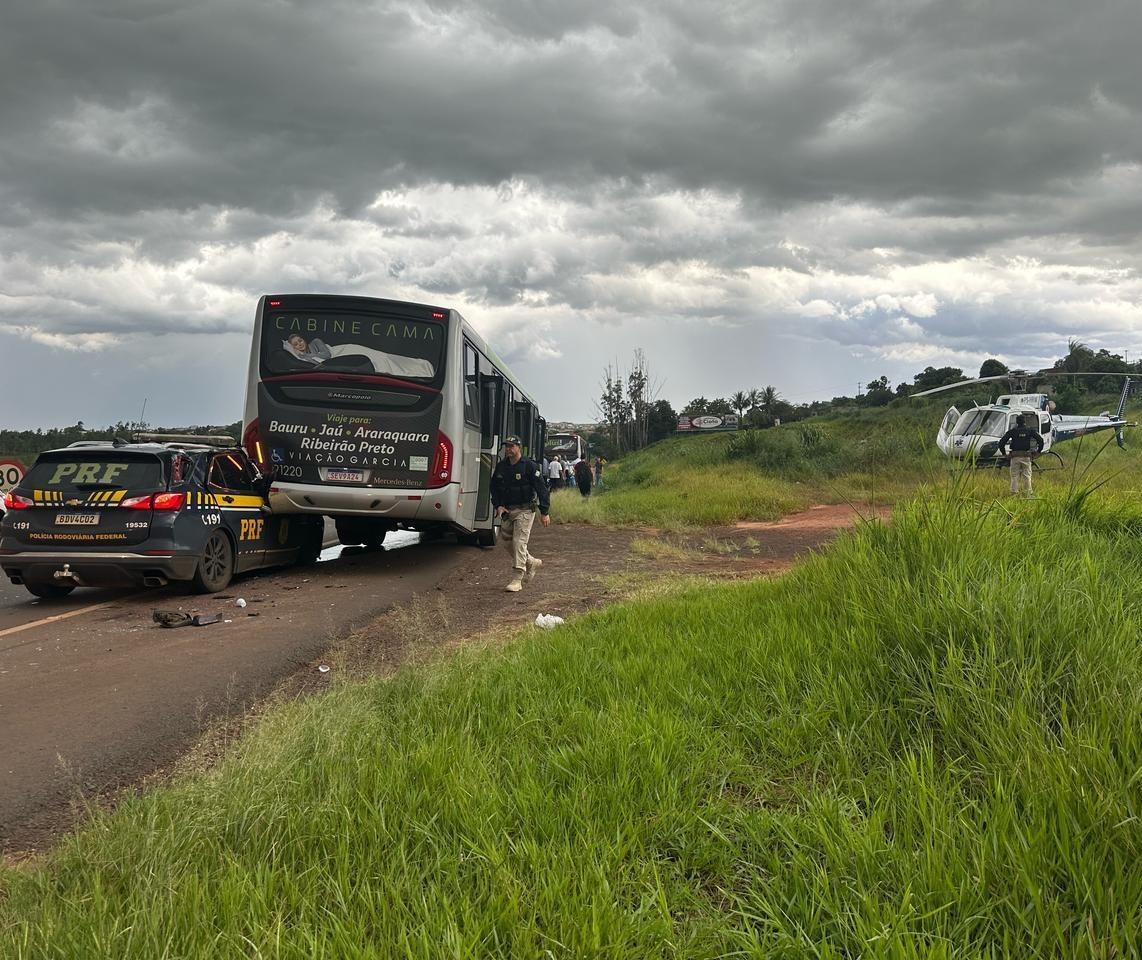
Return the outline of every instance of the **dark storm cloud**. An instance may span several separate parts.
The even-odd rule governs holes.
[[[922,3],[699,4],[627,5],[542,3],[436,4],[426,7],[344,2],[311,6],[278,2],[171,4],[104,2],[24,5],[6,18],[0,84],[24,92],[0,106],[6,191],[13,208],[58,214],[212,205],[289,213],[326,194],[342,209],[356,210],[384,186],[423,181],[494,184],[515,176],[534,176],[551,185],[590,177],[641,179],[656,174],[688,187],[716,185],[780,205],[839,197],[885,202],[914,197],[977,197],[994,193],[1035,193],[1051,183],[1090,175],[1111,159],[1137,156],[1142,67],[1127,39],[1141,23],[1137,4],[1005,3],[998,8]]]
[[[1022,0],[970,5],[924,0],[671,0],[617,4],[601,0],[432,0],[428,3],[367,2],[62,0],[10,6],[0,32],[0,142],[0,322],[52,348],[101,350],[131,334],[246,332],[256,294],[269,290],[325,290],[445,300],[476,308],[515,357],[585,356],[595,337],[648,323],[750,331],[751,343],[783,337],[836,345],[836,354],[894,356],[905,364],[940,349],[958,357],[1006,349],[1025,326],[1028,350],[1075,333],[1097,345],[1127,336],[1142,311],[1137,262],[1142,190],[1142,61],[1135,49],[1142,9],[1134,0]],[[678,364],[698,362],[679,347]]]

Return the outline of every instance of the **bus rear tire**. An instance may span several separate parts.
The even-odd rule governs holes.
[[[324,532],[324,523],[315,525],[312,529],[307,531],[298,552],[295,563],[300,566],[306,566],[314,564],[318,561],[323,548]]]
[[[482,548],[487,548],[494,547],[498,541],[499,535],[499,524],[495,524],[489,529],[483,529],[476,531],[476,544]]]
[[[335,520],[336,530],[339,542],[343,545],[351,546],[360,545],[371,548],[381,548],[386,536],[394,527],[391,522],[369,518],[359,519],[349,518]]]

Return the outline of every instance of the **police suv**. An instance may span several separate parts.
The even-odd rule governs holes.
[[[36,597],[61,598],[78,586],[164,585],[170,581],[190,581],[195,592],[210,593],[224,589],[235,573],[287,563],[316,561],[322,547],[323,523],[321,516],[273,516],[268,507],[269,478],[262,475],[232,438],[136,434],[133,441],[86,441],[41,454],[20,484],[5,496],[6,513],[0,524],[0,567],[13,583],[22,584]]]

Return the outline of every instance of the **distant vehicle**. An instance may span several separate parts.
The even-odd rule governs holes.
[[[1048,394],[1017,392],[999,396],[994,403],[975,405],[963,412],[953,405],[945,414],[936,437],[937,447],[946,455],[956,459],[973,459],[981,465],[1007,463],[998,450],[999,442],[1005,433],[1016,425],[1020,416],[1032,413],[1043,442],[1043,454],[1051,454],[1058,460],[1058,454],[1051,449],[1054,444],[1101,431],[1114,430],[1119,447],[1124,446],[1123,429],[1137,425],[1122,418],[1133,381],[1129,376],[1096,372],[1077,374],[1050,371],[1037,374],[1016,371],[1008,374],[962,381],[911,395],[921,397],[984,382],[1007,381],[1015,391],[1025,391],[1029,381],[1056,376],[1122,376],[1124,381],[1116,413],[1105,411],[1097,415],[1062,415],[1054,413],[1054,404]]]
[[[265,494],[269,484],[232,438],[175,437],[143,434],[134,442],[85,441],[41,454],[24,479],[5,498],[6,514],[0,525],[0,567],[13,583],[22,584],[36,597],[60,598],[80,586],[166,585],[169,581],[189,581],[196,592],[211,593],[224,589],[236,573],[287,563],[316,561],[322,547],[323,523],[320,518],[271,516]]]
[[[545,425],[535,401],[475,329],[455,309],[374,298],[306,294],[262,296],[256,311],[245,404],[243,446],[259,467],[275,476],[269,495],[275,513],[302,513],[334,517],[341,543],[379,545],[397,527],[435,534],[450,532],[463,542],[492,545],[499,531],[490,503],[490,479],[504,436],[517,433],[524,441],[524,454],[542,449]]]
[[[543,449],[544,455],[549,460],[558,456],[564,461],[577,461],[587,455],[587,445],[579,434],[567,432],[549,434]]]

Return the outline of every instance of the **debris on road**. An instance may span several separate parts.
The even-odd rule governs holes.
[[[220,622],[220,618],[212,614],[197,614],[193,615],[180,611],[175,611],[155,609],[152,614],[152,621],[165,628],[173,628],[185,626],[205,626]]]
[[[563,618],[555,615],[543,614],[538,614],[534,624],[543,629],[552,629],[557,626],[565,623]]]
[[[325,664],[318,665],[318,671],[322,673],[329,673],[330,669],[329,665]]]
[[[235,606],[239,608],[243,608],[247,606],[247,601],[243,598],[239,597],[235,602]]]

